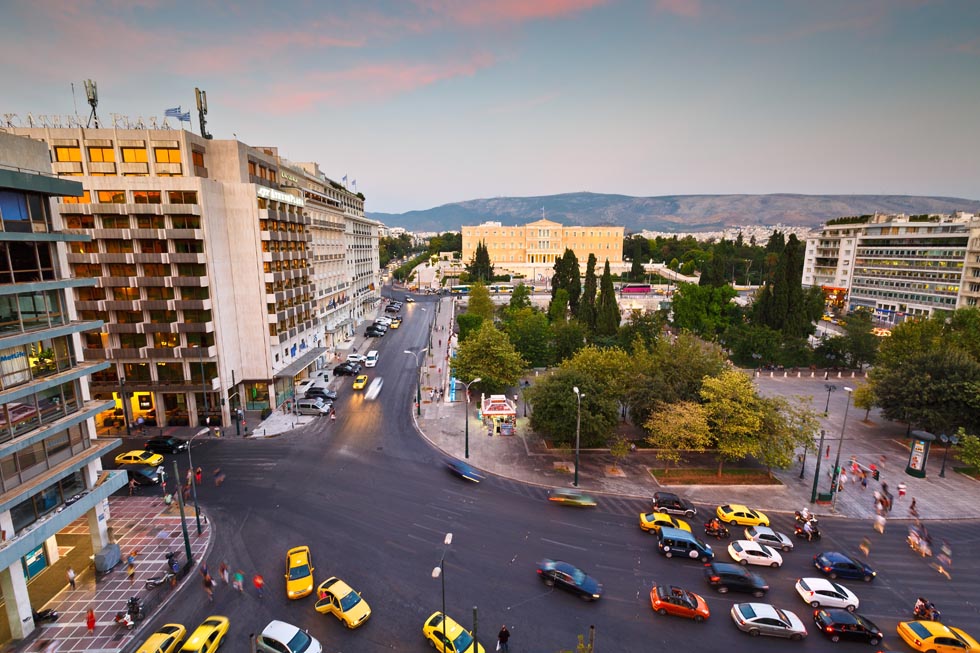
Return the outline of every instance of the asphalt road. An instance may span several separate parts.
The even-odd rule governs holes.
[[[378,401],[368,401],[345,380],[337,402],[338,421],[319,420],[297,432],[271,440],[211,440],[194,444],[194,463],[208,470],[220,466],[228,478],[218,489],[206,480],[198,495],[215,527],[215,545],[207,561],[214,576],[222,559],[249,577],[257,571],[266,578],[267,596],[260,600],[249,586],[244,596],[219,586],[211,606],[199,582],[191,582],[151,625],[177,621],[192,629],[210,613],[229,616],[231,627],[225,650],[246,651],[249,633],[258,633],[273,618],[305,627],[330,651],[429,651],[420,631],[425,618],[441,607],[442,582],[431,577],[442,555],[445,532],[455,537],[445,557],[445,600],[448,614],[464,624],[472,624],[473,607],[478,606],[479,638],[490,652],[501,623],[510,628],[512,652],[574,650],[578,635],[596,625],[596,651],[656,650],[655,645],[683,644],[685,651],[743,651],[828,650],[829,644],[813,627],[811,613],[792,588],[797,577],[816,575],[811,556],[819,550],[840,550],[854,555],[863,536],[872,538],[871,562],[880,572],[872,583],[845,582],[862,600],[861,612],[886,632],[885,648],[908,650],[895,633],[896,622],[907,619],[916,596],[923,594],[937,603],[946,623],[965,627],[978,637],[980,619],[973,579],[980,578],[980,563],[968,552],[980,543],[980,524],[970,521],[932,525],[933,537],[954,543],[954,580],[948,581],[904,545],[905,528],[896,519],[881,537],[865,522],[825,519],[823,543],[798,542],[780,570],[758,569],[773,588],[764,601],[797,612],[811,633],[802,643],[746,636],[735,628],[728,613],[733,603],[752,600],[749,595],[718,595],[706,586],[699,562],[663,558],[655,549],[655,538],[639,530],[636,516],[647,507],[639,501],[600,496],[597,509],[577,509],[548,503],[545,490],[493,477],[476,486],[450,476],[443,467],[443,458],[415,432],[409,409],[415,393],[416,362],[402,350],[426,346],[431,304],[421,301],[407,310],[405,324],[377,341],[382,360],[369,374],[386,379]],[[303,544],[311,546],[317,584],[332,574],[343,578],[369,601],[374,615],[360,630],[348,631],[334,617],[315,613],[313,597],[289,602],[284,594],[284,559],[287,548]],[[534,564],[543,557],[561,559],[581,567],[605,584],[602,600],[590,604],[540,583]],[[654,583],[678,584],[705,596],[713,615],[704,625],[652,613],[647,594]],[[775,528],[791,533],[792,515],[772,515]],[[724,544],[712,542],[719,560],[729,560]],[[845,643],[843,649],[870,650],[866,645]]]

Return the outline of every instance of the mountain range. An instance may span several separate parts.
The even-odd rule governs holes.
[[[392,227],[402,227],[415,232],[459,231],[462,225],[476,225],[486,221],[498,221],[507,226],[523,224],[544,218],[567,225],[622,225],[631,233],[643,231],[685,232],[716,231],[732,226],[773,225],[816,227],[833,218],[878,213],[907,214],[951,213],[957,211],[980,213],[980,200],[945,197],[892,195],[812,195],[790,194],[742,195],[681,195],[646,197],[581,192],[535,197],[503,197],[469,200],[401,214],[368,212],[369,217]]]

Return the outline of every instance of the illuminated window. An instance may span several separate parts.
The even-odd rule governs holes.
[[[125,195],[124,191],[118,190],[101,190],[97,192],[97,203],[125,203]]]
[[[180,163],[181,161],[180,150],[177,148],[154,148],[154,154],[156,163]]]
[[[168,201],[172,204],[197,204],[197,193],[194,191],[168,191]]]
[[[161,191],[133,191],[134,199],[134,203],[139,204],[161,204]]]
[[[145,163],[148,161],[146,149],[142,148],[124,147],[121,149],[123,162],[128,163]]]
[[[118,334],[120,342],[120,347],[123,349],[138,349],[146,346],[146,334],[141,334],[122,333]]]
[[[55,146],[55,160],[58,162],[81,162],[81,151],[79,147],[75,146]]]
[[[113,289],[113,298],[118,301],[136,301],[140,299],[139,289],[131,287],[117,287]]]
[[[153,264],[147,263],[143,265],[143,276],[148,277],[165,277],[170,276],[170,266],[167,264]]]
[[[81,253],[85,254],[92,253],[98,253],[98,247],[96,242],[92,241],[86,242],[73,242],[69,244],[69,251],[72,253]]]
[[[92,162],[115,162],[115,154],[113,148],[109,147],[88,147],[89,159]]]
[[[80,278],[97,278],[103,276],[102,266],[98,264],[78,264],[73,267],[74,276]]]
[[[61,200],[63,204],[87,204],[91,202],[91,197],[89,191],[85,190],[81,197],[62,196]]]

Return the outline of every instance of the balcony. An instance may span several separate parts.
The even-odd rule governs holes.
[[[154,323],[143,323],[142,325],[145,333],[175,333],[174,325],[171,323]]]
[[[149,164],[146,162],[136,162],[134,163],[121,163],[118,165],[120,174],[149,176]]]
[[[106,310],[113,311],[134,311],[139,310],[138,300],[133,300],[129,301],[125,300],[106,300],[104,304]]]
[[[208,277],[197,277],[179,276],[169,277],[169,279],[174,287],[205,287],[209,286],[209,282]]]
[[[52,162],[52,171],[56,174],[60,175],[64,174],[71,175],[82,175],[82,166],[81,162],[74,162],[68,161],[66,162]]]
[[[172,287],[171,279],[174,277],[167,277],[140,277],[136,279],[136,287]]]
[[[178,333],[214,333],[214,325],[213,320],[205,323],[177,323],[176,325]]]
[[[177,310],[212,310],[212,301],[209,299],[205,300],[173,300],[173,308]]]
[[[156,175],[177,176],[182,176],[182,164],[178,163],[156,163],[154,166],[154,172]]]
[[[144,324],[140,323],[110,323],[105,325],[108,333],[130,334],[137,333],[144,333],[143,328]]]
[[[203,355],[201,347],[184,347],[178,349],[179,355],[178,357],[190,360],[200,360],[200,358],[208,359],[213,358],[217,355],[215,346],[212,346],[203,348]]]
[[[178,264],[187,263],[195,263],[206,264],[206,255],[203,253],[171,253],[169,256],[170,262]]]

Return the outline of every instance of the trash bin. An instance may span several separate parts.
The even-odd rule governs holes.
[[[817,503],[831,503],[833,499],[833,492],[827,492],[825,493],[818,493],[817,498]]]

